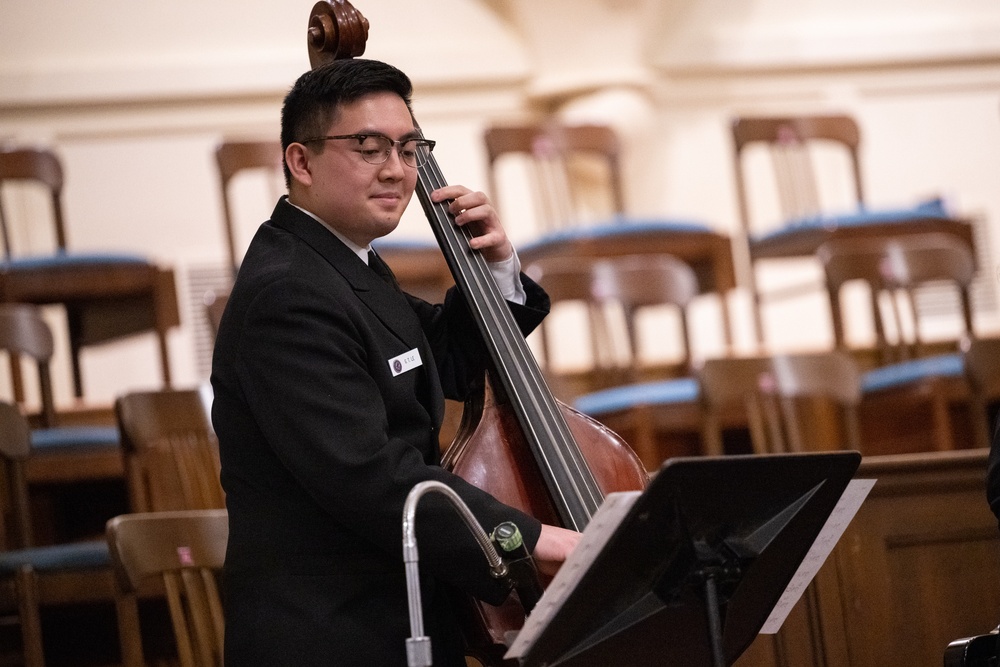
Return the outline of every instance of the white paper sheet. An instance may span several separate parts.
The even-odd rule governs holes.
[[[825,524],[760,631],[761,634],[775,634],[831,552],[875,483],[876,479],[856,479],[850,481],[840,499],[828,518]]]
[[[577,546],[552,580],[505,655],[505,659],[519,658],[525,655],[543,630],[599,554],[641,493],[640,491],[609,493],[587,525]]]

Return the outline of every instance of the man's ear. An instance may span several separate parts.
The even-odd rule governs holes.
[[[312,179],[310,162],[311,152],[302,144],[294,142],[289,144],[285,151],[285,160],[292,179],[304,185],[308,186],[312,184]]]

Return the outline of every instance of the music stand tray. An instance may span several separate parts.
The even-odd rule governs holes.
[[[597,667],[659,665],[730,665],[742,654],[758,634],[829,518],[861,462],[857,451],[807,454],[681,458],[668,460],[633,503],[545,624],[519,658],[522,666]]]

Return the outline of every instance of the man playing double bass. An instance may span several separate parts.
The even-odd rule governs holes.
[[[336,60],[302,75],[283,101],[281,136],[288,190],[250,244],[221,322],[213,362],[213,420],[219,439],[231,531],[224,574],[227,665],[405,666],[405,641],[409,633],[406,585],[401,548],[403,505],[412,486],[424,480],[441,480],[459,494],[487,532],[504,521],[514,521],[541,566],[553,571],[576,545],[578,533],[538,522],[439,467],[438,438],[445,397],[461,400],[483,374],[487,357],[464,301],[451,289],[443,305],[432,305],[400,292],[385,264],[370,251],[370,242],[394,230],[415,188],[418,167],[432,146],[415,128],[410,108],[411,85],[405,74],[381,61]],[[464,665],[462,640],[451,604],[456,589],[497,604],[507,590],[490,576],[485,558],[452,507],[436,494],[422,499],[416,516],[425,622],[437,667]],[[545,316],[549,302],[543,290],[520,272],[517,257],[487,196],[458,185],[435,190],[433,201],[448,201],[456,223],[476,230],[469,244],[484,257],[524,334]]]

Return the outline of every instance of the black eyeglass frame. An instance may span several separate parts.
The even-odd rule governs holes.
[[[385,135],[376,133],[356,133],[343,135],[334,135],[310,138],[296,142],[303,144],[333,140],[356,139],[361,146],[367,138],[376,138],[390,142],[389,151],[379,154],[383,156],[381,160],[374,162],[363,152],[361,154],[364,161],[369,164],[378,165],[386,163],[394,146],[401,161],[412,168],[418,168],[427,162],[427,157],[420,161],[419,156],[424,155],[418,150],[414,152],[414,164],[409,163],[404,156],[402,149],[403,144],[414,142],[419,146],[426,146],[427,150],[426,154],[428,158],[436,145],[436,141],[419,137],[415,137],[399,140],[394,140]]]

